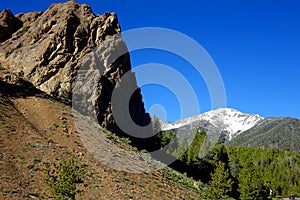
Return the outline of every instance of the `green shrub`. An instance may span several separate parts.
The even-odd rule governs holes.
[[[144,153],[148,153],[148,151],[144,149],[143,149],[139,152]]]
[[[60,200],[65,200],[70,199],[75,200],[76,190],[76,184],[81,183],[83,178],[84,178],[83,164],[80,165],[75,162],[73,158],[68,161],[63,160],[57,164],[54,164],[54,166],[50,166],[49,164],[46,164],[45,175],[46,173],[45,183],[49,186],[50,186],[53,192],[55,199]]]
[[[24,26],[19,33],[20,33],[21,37],[22,36],[28,31],[29,27],[30,26]]]
[[[41,162],[41,160],[37,158],[34,158],[33,163],[36,164]]]
[[[123,137],[119,139],[126,144],[131,144],[131,140],[129,138]]]

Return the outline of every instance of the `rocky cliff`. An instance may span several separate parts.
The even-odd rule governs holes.
[[[131,71],[130,57],[126,45],[120,36],[121,29],[117,17],[114,13],[106,13],[102,15],[95,15],[87,4],[79,4],[73,1],[69,1],[65,3],[53,4],[44,13],[38,12],[20,14],[13,16],[11,12],[7,10],[1,11],[0,18],[0,62],[1,66],[23,78],[29,81],[37,88],[65,103],[72,104],[72,95],[80,90],[80,94],[82,98],[76,98],[76,103],[84,114],[95,112],[100,125],[118,133],[122,133],[113,116],[112,110],[111,97],[114,89],[119,87],[126,90],[126,85],[137,89],[132,95],[126,107],[129,111],[131,119],[139,125],[144,126],[150,123],[150,116],[145,111],[140,90],[137,86],[135,75]],[[130,75],[129,83],[122,83],[121,78],[127,71]],[[74,83],[86,80],[80,85]],[[122,98],[118,101],[122,102]]]
[[[21,28],[23,24],[21,20],[14,16],[10,10],[6,9],[0,13],[0,42],[2,42],[11,37],[14,32]]]

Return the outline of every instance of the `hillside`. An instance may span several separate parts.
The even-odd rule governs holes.
[[[234,138],[229,142],[230,145],[241,146],[255,147],[266,148],[274,148],[282,150],[292,151],[300,153],[300,120],[293,118],[266,118],[258,123],[257,125]]]
[[[84,167],[85,176],[83,182],[78,185],[79,192],[75,199],[178,199],[193,199],[197,198],[197,193],[193,186],[194,181],[168,168],[153,172],[145,173],[130,173],[113,169],[91,156],[83,144],[78,133],[74,123],[73,113],[71,108],[55,101],[46,98],[47,95],[38,91],[35,93],[26,93],[26,89],[19,82],[13,85],[0,81],[0,162],[0,199],[37,199],[51,197],[51,190],[44,182],[45,177],[44,168],[45,163],[52,165],[55,163],[59,163],[62,159],[75,158],[76,162],[83,163],[87,166]],[[105,133],[108,142],[128,151],[136,151],[130,146],[122,141],[117,137],[106,131]]]

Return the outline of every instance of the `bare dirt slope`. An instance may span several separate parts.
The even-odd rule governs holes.
[[[138,174],[118,171],[110,168],[91,156],[82,143],[74,125],[71,108],[52,100],[47,99],[42,93],[30,91],[26,93],[26,89],[22,85],[6,83],[0,80],[0,174],[0,199],[47,199],[51,197],[52,193],[50,189],[44,182],[45,177],[44,168],[45,163],[51,164],[60,162],[63,159],[74,158],[79,163],[85,163],[85,177],[82,183],[78,185],[78,194],[75,199],[191,199],[197,199],[198,193],[193,187],[193,180],[189,179],[182,175],[167,168],[153,172]],[[107,133],[111,141],[115,144],[124,149],[132,149],[132,147],[123,142],[117,137],[109,133]]]

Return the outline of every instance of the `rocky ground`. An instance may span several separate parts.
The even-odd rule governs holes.
[[[0,86],[0,165],[0,199],[48,199],[53,195],[50,189],[44,182],[45,177],[44,168],[45,163],[51,164],[60,162],[62,159],[75,158],[76,162],[87,164],[84,168],[85,176],[83,183],[78,184],[78,193],[75,199],[192,199],[196,199],[198,195],[198,191],[193,187],[193,180],[167,168],[147,173],[133,173],[115,170],[110,167],[92,156],[86,148],[80,137],[80,130],[74,125],[74,113],[70,107],[50,99],[43,93],[33,89],[24,88],[24,83],[19,80],[12,80],[8,82],[3,81],[4,77],[9,75],[8,71],[0,70],[1,77]],[[135,151],[135,149],[109,132],[105,132],[105,138],[108,143],[126,151]],[[107,156],[104,151],[103,157]],[[97,156],[101,155],[101,151]]]

